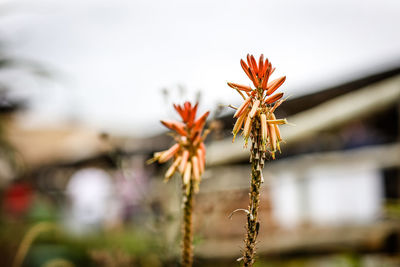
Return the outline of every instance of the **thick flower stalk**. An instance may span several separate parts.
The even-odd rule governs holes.
[[[181,173],[183,194],[183,208],[182,231],[183,235],[182,244],[182,266],[192,266],[193,257],[192,239],[193,241],[192,225],[193,195],[198,192],[202,174],[205,168],[205,147],[203,142],[208,133],[208,130],[203,132],[204,125],[210,112],[205,113],[197,119],[195,119],[198,105],[197,102],[194,106],[189,102],[185,102],[182,106],[178,105],[174,105],[175,110],[177,111],[182,119],[182,122],[174,121],[161,121],[162,124],[171,130],[176,143],[168,149],[160,152],[156,152],[150,162],[155,162],[164,163],[172,159],[172,164],[166,172],[164,181],[167,182],[176,172]]]
[[[287,124],[286,119],[277,119],[274,114],[277,107],[281,105],[284,100],[283,93],[278,93],[274,94],[279,87],[283,84],[286,78],[285,76],[270,81],[270,77],[275,70],[272,66],[270,62],[261,55],[257,63],[253,55],[247,55],[247,64],[242,58],[240,62],[244,71],[251,81],[254,87],[227,82],[229,86],[234,89],[243,97],[244,101],[237,109],[233,117],[237,119],[233,129],[233,142],[238,134],[241,130],[245,141],[246,148],[250,137],[252,142],[250,160],[252,164],[250,192],[249,197],[249,206],[247,214],[247,229],[244,252],[242,259],[245,266],[252,266],[254,262],[256,240],[260,225],[258,218],[258,213],[260,198],[260,187],[263,180],[262,170],[266,159],[269,155],[273,160],[277,151],[280,151],[280,144],[282,140],[278,125]]]

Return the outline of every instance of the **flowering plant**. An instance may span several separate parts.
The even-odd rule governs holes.
[[[246,210],[247,216],[245,247],[243,255],[239,260],[243,260],[244,266],[253,266],[255,253],[255,245],[260,226],[258,219],[258,213],[260,198],[260,188],[263,181],[263,176],[262,171],[267,153],[274,159],[276,151],[280,151],[280,144],[282,140],[280,132],[279,125],[287,124],[286,119],[277,119],[274,114],[275,110],[280,106],[285,99],[283,99],[283,93],[278,93],[274,94],[279,87],[287,80],[285,76],[269,81],[274,69],[267,58],[264,62],[264,57],[262,54],[257,63],[253,55],[247,55],[247,64],[242,58],[240,62],[243,69],[252,82],[255,88],[248,86],[228,82],[228,86],[236,90],[242,97],[244,101],[237,109],[233,117],[237,119],[232,131],[233,135],[233,143],[236,136],[241,130],[245,140],[245,147],[247,147],[248,140],[250,136],[252,142],[250,160],[252,165],[250,189],[248,210]]]
[[[181,174],[183,185],[183,215],[182,230],[183,234],[182,249],[182,266],[191,266],[193,257],[192,248],[192,239],[193,241],[192,226],[193,194],[198,192],[202,174],[205,168],[205,146],[203,142],[210,130],[203,131],[209,112],[205,113],[196,120],[196,115],[198,106],[197,102],[194,106],[189,102],[186,102],[182,105],[173,105],[183,122],[162,120],[161,123],[169,129],[173,131],[172,135],[176,143],[167,150],[155,153],[153,158],[148,163],[156,162],[164,163],[173,158],[173,162],[166,172],[164,181],[168,181],[177,171]]]

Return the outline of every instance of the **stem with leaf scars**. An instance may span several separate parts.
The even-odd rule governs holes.
[[[247,211],[247,216],[245,246],[242,257],[239,259],[244,261],[244,266],[253,266],[255,260],[256,248],[256,241],[260,226],[258,219],[258,213],[260,198],[260,188],[263,181],[262,170],[267,153],[274,159],[277,152],[280,151],[280,142],[282,142],[279,125],[287,124],[286,119],[276,119],[274,112],[281,104],[284,101],[282,92],[274,94],[279,87],[285,82],[286,76],[270,81],[270,77],[275,70],[272,66],[268,59],[264,59],[263,53],[257,62],[253,55],[247,54],[247,63],[242,58],[240,61],[241,67],[252,82],[255,87],[228,82],[227,85],[237,91],[244,100],[238,108],[232,107],[237,110],[233,116],[236,120],[232,132],[234,141],[237,134],[241,131],[245,141],[245,148],[247,145],[248,139],[251,138],[252,143],[250,160],[251,164],[251,178],[249,198],[249,206]]]
[[[182,230],[183,234],[182,247],[182,267],[188,267],[192,266],[193,258],[193,252],[192,241],[193,237],[192,228],[192,218],[193,204],[193,200],[194,188],[191,180],[188,185],[185,185],[189,188],[183,190],[183,223]]]
[[[263,181],[262,174],[262,169],[264,164],[265,156],[265,152],[262,151],[262,141],[259,135],[259,131],[260,123],[256,118],[253,122],[252,133],[251,161],[252,167],[251,174],[251,178],[249,198],[249,205],[247,217],[247,222],[246,227],[247,231],[245,241],[245,247],[243,257],[243,266],[253,266],[256,251],[255,247],[256,243],[256,239],[259,231],[260,224],[258,220],[258,213],[260,198],[260,188]]]

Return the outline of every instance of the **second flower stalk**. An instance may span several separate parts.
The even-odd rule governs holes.
[[[258,220],[258,214],[260,199],[260,190],[263,179],[262,170],[268,154],[275,160],[275,153],[280,150],[280,144],[282,140],[280,132],[279,125],[287,124],[286,119],[276,119],[274,112],[284,102],[283,93],[274,94],[277,89],[283,84],[286,78],[285,76],[269,81],[270,77],[274,71],[270,62],[261,55],[257,63],[253,55],[247,55],[247,63],[243,60],[240,61],[242,68],[255,87],[254,89],[249,86],[230,83],[227,85],[234,89],[240,94],[244,101],[237,109],[233,117],[237,119],[232,131],[234,142],[236,135],[242,130],[246,148],[250,137],[252,142],[250,151],[251,173],[249,200],[249,206],[247,212],[247,216],[245,244],[242,258],[244,266],[253,266],[255,259],[256,250],[255,246],[260,227],[260,223]]]

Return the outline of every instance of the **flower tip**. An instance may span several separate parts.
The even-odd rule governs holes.
[[[276,145],[279,152],[281,153],[280,143],[278,142],[277,141],[277,145]]]
[[[233,133],[232,143],[234,143],[236,138],[237,133]]]
[[[244,148],[247,148],[248,144],[248,140],[249,139],[245,138]]]
[[[146,161],[146,164],[149,165],[157,161],[157,158],[153,157],[149,159]]]

